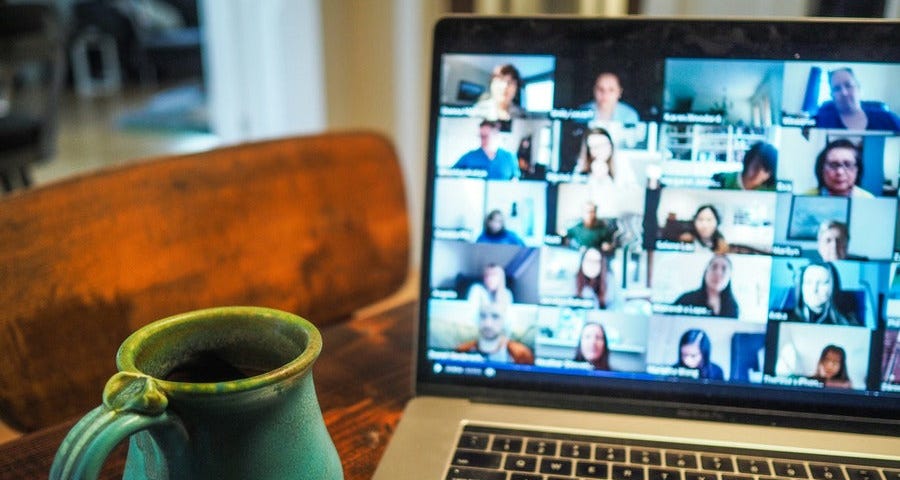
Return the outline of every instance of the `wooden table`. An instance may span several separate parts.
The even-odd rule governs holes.
[[[314,367],[314,379],[325,422],[341,457],[346,480],[371,478],[398,421],[402,410],[412,393],[411,368],[415,303],[405,303],[383,312],[354,318],[350,321],[322,329],[324,348]],[[77,419],[24,436],[0,446],[0,479],[46,479],[56,451],[63,438]],[[124,442],[108,460],[100,479],[121,479],[126,450]]]

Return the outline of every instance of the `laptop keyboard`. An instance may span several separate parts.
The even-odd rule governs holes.
[[[900,480],[900,461],[871,461],[814,455],[801,455],[767,451],[705,447],[700,452],[696,445],[620,439],[474,426],[465,426],[461,433],[445,480],[548,480],[567,479],[654,480]]]

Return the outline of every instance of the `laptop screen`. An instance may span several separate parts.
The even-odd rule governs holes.
[[[538,391],[560,393],[589,403],[607,398],[728,408],[778,409],[807,414],[847,414],[896,419],[900,402],[900,242],[898,212],[900,169],[900,48],[898,23],[525,19],[456,19],[444,19],[435,30],[418,377],[420,388],[546,402]]]

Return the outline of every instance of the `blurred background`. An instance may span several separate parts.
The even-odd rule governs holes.
[[[448,14],[608,16],[781,17],[832,16],[897,18],[900,14],[900,0],[755,0],[420,0],[0,0],[0,196],[148,157],[197,151],[253,140],[331,130],[363,129],[380,131],[395,142],[404,169],[413,232],[421,231],[427,122],[431,29],[437,19]],[[413,234],[414,266],[421,246]],[[6,432],[0,424],[0,442]]]
[[[687,16],[797,17],[808,16],[897,17],[900,13],[900,0],[760,0],[753,2],[737,0],[390,0],[0,0],[6,12],[0,15],[0,39],[24,38],[24,8],[42,4],[53,11],[57,25],[48,33],[60,47],[58,86],[45,79],[37,94],[49,97],[51,105],[36,109],[45,131],[41,149],[23,164],[25,179],[15,171],[8,175],[9,190],[56,181],[69,176],[156,155],[196,151],[251,140],[337,129],[372,129],[383,133],[394,140],[404,167],[414,233],[419,231],[425,157],[430,31],[435,21],[445,14],[529,15],[542,14],[592,17],[628,15]],[[0,55],[0,129],[4,116],[13,118],[22,85],[40,71],[11,72]],[[0,130],[0,148],[15,143]]]

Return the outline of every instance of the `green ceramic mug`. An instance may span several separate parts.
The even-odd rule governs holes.
[[[312,323],[290,313],[258,307],[222,307],[184,313],[146,325],[126,339],[117,353],[118,372],[108,382],[103,393],[103,403],[77,423],[61,444],[50,473],[50,479],[96,479],[106,457],[121,440],[130,437],[124,479],[342,479],[341,462],[325,426],[314,389],[311,369],[322,348],[321,335]]]

